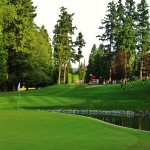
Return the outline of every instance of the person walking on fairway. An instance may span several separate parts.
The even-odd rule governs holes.
[[[133,89],[133,85],[131,83],[130,88],[132,92]]]

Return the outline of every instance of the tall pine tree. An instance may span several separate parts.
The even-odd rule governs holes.
[[[54,34],[53,38],[54,56],[55,62],[58,68],[58,84],[60,84],[61,78],[61,69],[63,65],[64,71],[64,77],[63,81],[65,85],[66,79],[66,70],[68,62],[75,57],[75,51],[73,46],[72,35],[74,35],[74,29],[75,31],[76,27],[74,27],[72,22],[73,20],[73,15],[75,14],[70,14],[68,13],[66,8],[62,7],[60,9],[60,13],[59,18],[56,25],[55,24],[55,28],[53,32]]]
[[[75,44],[78,48],[77,60],[79,63],[79,69],[80,67],[80,59],[83,57],[82,52],[82,47],[84,47],[86,43],[84,39],[83,40],[83,36],[82,32],[79,32],[75,42]]]
[[[100,38],[98,39],[106,43],[105,45],[104,43],[105,49],[108,52],[106,53],[110,56],[108,57],[109,59],[109,81],[111,81],[111,63],[112,53],[114,46],[115,33],[116,23],[116,19],[117,15],[116,10],[116,4],[113,0],[112,2],[108,3],[107,9],[108,8],[106,16],[102,21],[101,24],[102,22],[102,26],[99,27],[99,29],[103,29],[104,31],[105,32],[101,35],[96,36]]]
[[[86,75],[86,79],[88,83],[90,79],[91,78],[90,75],[94,75],[95,73],[96,68],[95,65],[95,57],[97,53],[97,49],[95,44],[93,44],[93,46],[91,50],[91,52],[89,58],[89,63],[87,67]]]
[[[139,75],[141,79],[143,76],[143,56],[148,53],[148,52],[150,49],[150,24],[149,11],[149,7],[146,1],[147,0],[141,0],[141,2],[139,3],[137,7],[138,13],[138,47],[140,62],[140,71]]]

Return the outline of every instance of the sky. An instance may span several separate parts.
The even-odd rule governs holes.
[[[54,26],[55,26],[59,17],[60,11],[60,7],[65,6],[63,7],[67,8],[67,12],[70,14],[74,13],[73,20],[73,25],[77,27],[77,31],[75,32],[75,36],[77,36],[79,32],[83,32],[82,33],[86,42],[86,46],[82,48],[82,53],[84,57],[81,61],[84,62],[84,58],[85,60],[86,66],[88,63],[89,55],[93,46],[93,44],[97,44],[97,48],[101,42],[95,37],[98,35],[102,33],[102,31],[97,27],[101,26],[101,20],[105,18],[108,3],[112,1],[113,0],[31,0],[33,1],[33,5],[37,7],[36,11],[37,15],[34,21],[38,26],[40,26],[44,25],[48,32],[51,39],[52,39],[53,35]],[[135,0],[136,2],[140,2],[140,0]],[[73,64],[74,68],[77,64]]]

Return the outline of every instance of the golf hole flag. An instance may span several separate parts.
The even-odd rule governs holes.
[[[20,93],[20,83],[19,83],[17,88]]]

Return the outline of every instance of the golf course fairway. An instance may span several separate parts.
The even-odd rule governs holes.
[[[0,149],[3,150],[112,150],[110,149],[117,150],[149,150],[150,146],[150,133],[148,132],[141,131],[119,127],[108,124],[89,118],[81,116],[66,114],[54,113],[38,111],[22,110],[0,110]]]
[[[150,132],[143,131],[125,128],[109,124],[90,118],[71,114],[67,114],[47,112],[47,110],[56,109],[74,109],[105,110],[129,110],[137,112],[150,112],[150,89],[149,80],[147,80],[144,85],[139,81],[130,82],[122,89],[119,84],[113,85],[56,85],[43,88],[36,90],[21,91],[20,94],[16,91],[12,92],[0,92],[0,150],[150,150]],[[131,84],[133,85],[133,90],[129,89]]]

